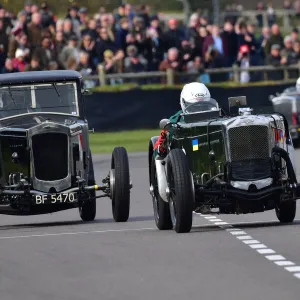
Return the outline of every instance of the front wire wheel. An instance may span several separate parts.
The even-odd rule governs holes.
[[[173,228],[173,225],[171,219],[169,207],[168,203],[166,202],[160,197],[158,189],[157,176],[155,164],[155,159],[154,155],[153,155],[151,163],[151,183],[150,183],[153,189],[152,194],[153,207],[154,213],[154,217],[156,225],[159,230],[169,230]]]
[[[170,192],[170,198],[169,202],[171,218],[174,230],[178,233],[185,233],[190,232],[192,227],[194,206],[195,200],[194,185],[188,163],[187,159],[185,155],[181,149],[173,149],[169,154],[167,160],[167,176],[168,184]]]
[[[277,204],[275,209],[278,220],[282,223],[289,223],[293,222],[296,215],[296,201],[294,200],[290,200],[288,201],[280,202]]]

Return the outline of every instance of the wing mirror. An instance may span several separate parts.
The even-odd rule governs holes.
[[[82,89],[82,95],[86,96],[87,95],[92,95],[93,93],[91,90],[87,89]]]
[[[168,129],[170,128],[172,123],[171,123],[169,119],[162,119],[159,124],[160,129],[163,130]]]

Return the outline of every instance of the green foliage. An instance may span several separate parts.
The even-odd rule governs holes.
[[[92,153],[111,153],[116,146],[122,146],[126,148],[128,152],[146,152],[150,138],[153,136],[159,135],[160,131],[159,129],[155,130],[145,130],[125,131],[109,133],[93,133],[89,135],[91,148]]]
[[[127,91],[135,89],[139,89],[147,91],[153,90],[172,89],[180,89],[184,86],[182,85],[171,85],[155,84],[143,85],[139,86],[138,84],[121,84],[123,85],[107,86],[97,87],[92,89],[91,91],[94,92],[118,92]],[[270,86],[284,84],[289,83],[293,84],[296,81],[292,79],[288,81],[269,81],[253,82],[244,84],[233,82],[225,82],[213,83],[206,85],[209,87],[230,88],[245,87],[266,86]]]

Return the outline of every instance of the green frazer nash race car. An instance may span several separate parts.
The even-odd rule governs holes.
[[[193,212],[207,213],[242,214],[261,212],[274,209],[280,222],[291,222],[295,219],[296,207],[296,201],[299,196],[299,186],[295,175],[294,150],[286,119],[281,114],[253,115],[251,109],[247,107],[246,97],[229,98],[230,111],[235,110],[235,114],[225,115],[214,99],[193,104],[182,114],[179,114],[176,123],[166,119],[161,120],[160,125],[161,129],[167,129],[169,133],[167,139],[167,153],[163,156],[157,154],[153,147],[159,137],[152,137],[149,143],[148,161],[149,165],[150,191],[153,200],[154,214],[157,227],[161,230],[175,229],[176,232],[188,232],[192,229]]]

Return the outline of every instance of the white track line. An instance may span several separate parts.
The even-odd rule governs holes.
[[[59,233],[41,234],[26,235],[10,236],[0,236],[0,240],[9,239],[31,238],[36,237],[41,237],[60,236],[74,235],[91,234],[109,233],[128,232],[134,232],[151,231],[158,230],[155,228],[140,228],[138,229],[129,229],[109,230],[95,231],[75,232],[63,232]]]
[[[202,215],[198,213],[196,214],[203,217],[209,221],[214,223],[217,227],[224,228],[220,225],[227,225],[226,231],[249,247],[265,257],[268,260],[272,262],[276,265],[283,268],[287,271],[293,274],[295,278],[300,279],[300,266],[296,266],[294,262],[288,260],[284,257],[260,242],[249,235],[244,231],[238,228],[232,228],[239,224],[231,224],[223,221],[213,216],[207,215]],[[248,223],[239,223],[242,224],[254,224],[250,222]],[[266,223],[265,221],[261,223]]]

